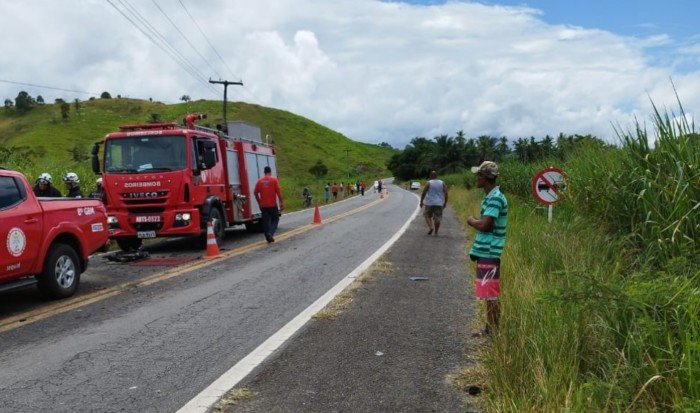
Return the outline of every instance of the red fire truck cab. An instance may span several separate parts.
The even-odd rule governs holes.
[[[93,171],[102,173],[105,205],[107,209],[110,238],[115,240],[122,250],[138,249],[146,238],[203,235],[210,219],[218,242],[222,240],[226,228],[236,225],[244,225],[250,230],[259,230],[261,213],[259,206],[252,193],[257,179],[262,176],[264,167],[270,166],[273,175],[277,175],[275,148],[260,139],[259,128],[248,124],[248,129],[258,130],[257,136],[230,136],[218,130],[194,125],[194,121],[206,118],[205,114],[187,115],[184,126],[176,123],[155,123],[121,126],[120,131],[107,134],[104,140],[93,147]],[[104,143],[104,158],[101,164],[98,156],[100,143]]]

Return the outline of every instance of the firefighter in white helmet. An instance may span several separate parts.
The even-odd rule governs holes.
[[[60,197],[62,196],[58,189],[54,188],[52,184],[52,176],[48,173],[45,172],[40,174],[33,189],[33,191],[37,197]]]
[[[100,199],[98,200],[103,200],[104,194],[103,184],[103,180],[101,177],[96,180],[96,186],[95,190],[90,193],[89,198]]]
[[[63,178],[64,183],[65,182],[66,187],[68,190],[66,197],[77,198],[84,198],[83,194],[79,186],[79,178],[77,174],[72,172],[68,172]]]

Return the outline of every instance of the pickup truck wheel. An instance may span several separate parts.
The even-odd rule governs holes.
[[[138,250],[142,246],[143,240],[138,238],[117,238],[116,241],[119,248],[123,251],[129,252],[127,251]]]
[[[52,298],[65,298],[73,295],[77,289],[79,284],[81,267],[77,252],[71,246],[61,243],[55,243],[49,250],[44,265],[42,274],[37,277],[39,289],[46,295]]]

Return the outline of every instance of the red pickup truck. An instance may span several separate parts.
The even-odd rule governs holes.
[[[106,211],[102,201],[91,199],[55,198],[36,198],[27,179],[20,173],[0,167],[0,292],[36,283],[42,293],[53,298],[63,298],[73,295],[78,287],[81,273],[86,269],[89,255],[105,247],[108,241],[108,229]]]

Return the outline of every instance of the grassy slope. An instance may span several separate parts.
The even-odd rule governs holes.
[[[59,106],[54,104],[39,106],[22,116],[0,113],[0,145],[7,147],[45,147],[47,159],[72,163],[68,150],[77,144],[90,148],[93,142],[100,140],[106,133],[116,130],[120,124],[143,122],[150,118],[150,114],[157,113],[163,121],[180,121],[188,111],[206,113],[211,117],[204,124],[214,125],[222,120],[222,101],[201,101],[167,105],[161,103],[130,99],[100,99],[84,102],[79,116],[72,105],[68,122],[61,119]],[[270,135],[278,149],[279,172],[282,177],[305,179],[311,178],[308,169],[320,158],[329,169],[329,179],[339,179],[347,176],[345,148],[350,149],[349,164],[352,170],[358,164],[372,165],[366,171],[368,177],[378,174],[386,175],[385,161],[392,155],[392,150],[369,144],[355,142],[340,134],[312,121],[285,111],[238,102],[228,103],[228,120],[242,120],[261,126],[263,136]]]

